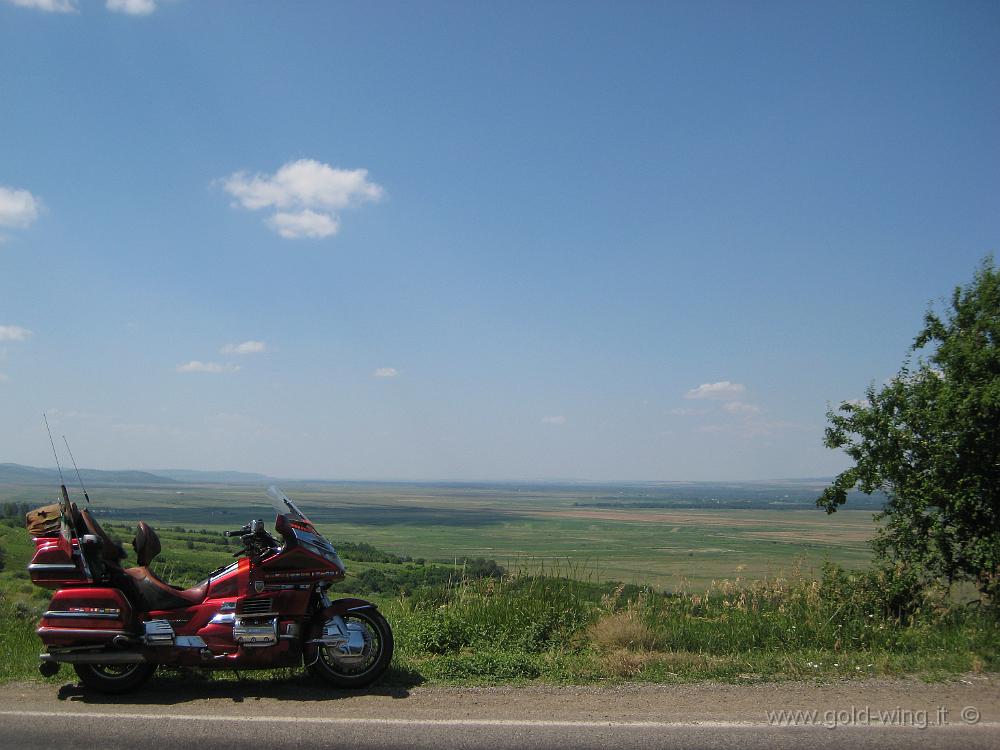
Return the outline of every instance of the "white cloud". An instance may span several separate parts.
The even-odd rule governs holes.
[[[21,7],[30,8],[47,12],[70,13],[78,12],[75,0],[6,0],[8,2]]]
[[[211,362],[204,362],[193,360],[186,363],[175,366],[178,373],[212,373],[216,374],[239,371],[240,366],[231,364],[222,364]]]
[[[281,236],[287,239],[312,238],[324,238],[336,234],[339,230],[339,221],[333,216],[307,209],[297,213],[277,212],[267,220],[267,224]]]
[[[230,343],[226,344],[220,349],[220,353],[225,354],[236,354],[243,355],[257,353],[261,353],[266,351],[266,344],[261,341],[249,340],[238,344]]]
[[[341,209],[356,203],[380,200],[384,190],[378,185],[368,181],[366,169],[341,170],[310,158],[287,163],[272,175],[256,175],[249,178],[245,172],[236,172],[225,180],[224,188],[247,209],[303,207]]]
[[[130,15],[148,15],[154,12],[157,6],[155,0],[106,0],[106,8],[110,11],[124,13]]]
[[[383,188],[368,179],[368,172],[364,169],[345,170],[311,159],[302,159],[285,164],[273,174],[260,174],[250,175],[244,171],[234,173],[222,181],[223,189],[236,199],[236,204],[250,210],[272,209],[276,212],[268,219],[268,225],[281,236],[292,239],[306,237],[319,238],[331,236],[339,230],[339,221],[334,212],[368,202],[377,202],[384,196]]]
[[[0,341],[25,341],[33,335],[32,331],[16,325],[0,325]]]
[[[541,421],[542,424],[553,425],[561,425],[565,424],[567,420],[565,416],[559,415],[555,416],[547,416],[542,418]]]
[[[37,219],[41,206],[41,201],[27,190],[0,186],[0,226],[23,228],[30,226]]]
[[[390,378],[398,376],[399,372],[395,367],[382,367],[376,369],[373,373],[373,377],[380,378]]]
[[[730,413],[741,414],[755,414],[760,413],[761,410],[759,406],[738,401],[732,401],[724,404],[723,408]]]
[[[704,383],[695,388],[688,391],[685,395],[685,399],[730,399],[745,392],[745,386],[741,384],[728,381],[720,381],[713,383]]]

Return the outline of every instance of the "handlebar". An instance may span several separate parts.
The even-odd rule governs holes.
[[[225,537],[245,536],[249,534],[258,535],[262,535],[266,533],[263,521],[260,519],[256,519],[243,526],[240,530],[222,532]]]
[[[234,557],[239,557],[246,551],[252,554],[261,554],[278,545],[277,541],[267,532],[263,520],[257,519],[251,521],[238,530],[222,532],[225,537],[240,537],[245,549],[234,553]]]

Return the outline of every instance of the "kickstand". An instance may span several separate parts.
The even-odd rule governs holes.
[[[240,673],[238,670],[234,670],[235,675],[238,682],[242,682],[242,678]]]

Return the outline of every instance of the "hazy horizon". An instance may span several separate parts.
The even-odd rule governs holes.
[[[594,479],[583,477],[532,477],[528,476],[507,478],[487,477],[460,479],[445,477],[433,477],[423,478],[380,476],[366,477],[342,477],[301,475],[297,476],[279,475],[222,468],[194,469],[183,467],[164,467],[160,468],[115,466],[109,467],[80,466],[79,470],[85,473],[89,471],[112,472],[140,472],[166,477],[173,473],[185,473],[215,475],[231,474],[261,477],[268,480],[302,482],[313,481],[335,483],[340,482],[433,484],[438,483],[503,484],[531,483],[546,484],[589,484],[612,485],[644,484],[733,484],[826,482],[833,480],[833,475],[822,477],[771,477],[695,480],[651,478],[622,478]],[[60,469],[55,465],[40,465],[36,466],[0,460],[0,466],[9,465],[58,473]],[[68,486],[76,482],[75,472],[72,467],[62,466],[62,472]]]

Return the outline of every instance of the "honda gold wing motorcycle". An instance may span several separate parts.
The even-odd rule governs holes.
[[[215,571],[195,587],[180,590],[157,577],[149,567],[161,548],[155,531],[145,522],[138,523],[134,541],[136,567],[124,567],[125,550],[105,533],[88,509],[79,510],[63,488],[60,503],[28,514],[36,549],[28,570],[34,584],[56,590],[37,630],[46,650],[40,654],[40,671],[53,676],[61,663],[72,664],[85,687],[110,694],[132,690],[150,678],[158,666],[240,670],[306,666],[309,671],[339,688],[359,688],[371,684],[388,668],[394,650],[391,628],[373,603],[353,598],[329,599],[328,587],[345,577],[345,567],[331,543],[321,535],[302,511],[280,491],[272,486],[267,493],[277,511],[275,529],[280,539],[272,537],[259,519],[224,535],[241,538],[242,546],[234,563]]]

